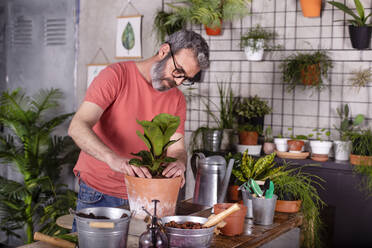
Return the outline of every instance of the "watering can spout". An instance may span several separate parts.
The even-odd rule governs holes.
[[[231,158],[229,161],[228,167],[227,167],[223,181],[223,183],[218,196],[218,200],[216,200],[220,203],[225,201],[226,194],[230,179],[232,170],[234,163],[234,159]]]

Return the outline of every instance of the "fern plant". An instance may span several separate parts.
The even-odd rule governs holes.
[[[59,89],[42,90],[33,97],[26,96],[19,88],[18,89],[12,92],[4,92],[1,97],[0,116],[0,122],[5,128],[4,132],[0,134],[0,160],[3,167],[10,163],[23,177],[23,182],[18,182],[0,176],[0,228],[8,235],[20,236],[14,231],[26,227],[27,244],[33,242],[33,233],[37,227],[44,233],[52,235],[60,233],[60,229],[55,225],[55,220],[60,216],[68,213],[68,209],[75,206],[76,194],[68,189],[66,185],[56,183],[64,166],[75,164],[78,154],[78,150],[74,143],[69,137],[53,135],[52,131],[70,117],[73,113],[49,116],[59,106],[58,101],[63,97]]]
[[[153,26],[155,31],[156,31],[156,37],[158,42],[161,43],[165,41],[166,36],[168,36],[172,34],[177,31],[181,30],[186,24],[186,20],[185,20],[179,15],[175,13],[173,13],[162,11],[158,11],[155,17]]]
[[[180,0],[175,3],[168,3],[167,5],[174,9],[175,13],[194,24],[203,24],[211,28],[217,28],[221,26],[221,20],[231,21],[236,19],[241,18],[249,14],[249,10],[246,5],[251,1],[249,0]],[[178,3],[182,3],[182,5],[178,5]]]

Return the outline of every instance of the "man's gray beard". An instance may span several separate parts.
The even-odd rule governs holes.
[[[162,83],[164,80],[169,82],[170,86],[176,86],[175,82],[174,81],[167,78],[165,78],[164,71],[165,66],[168,59],[168,57],[165,57],[164,59],[158,62],[157,62],[152,66],[151,71],[152,84],[153,88],[161,92],[164,92],[169,90],[172,88],[169,88],[163,84]]]

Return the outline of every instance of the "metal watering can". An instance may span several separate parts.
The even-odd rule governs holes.
[[[207,157],[202,153],[194,153],[191,159],[191,165],[195,180],[195,187],[193,199],[193,203],[208,206],[212,206],[217,203],[224,202],[234,162],[234,159],[230,159],[230,160],[228,165],[226,169],[226,161],[224,157],[217,155]]]

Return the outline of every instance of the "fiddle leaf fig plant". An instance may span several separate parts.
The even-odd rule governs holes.
[[[137,120],[137,123],[141,125],[144,130],[143,135],[140,131],[136,131],[137,135],[142,139],[148,149],[149,150],[143,150],[136,153],[130,153],[133,155],[141,158],[142,159],[134,158],[129,161],[129,164],[134,165],[139,167],[142,166],[147,167],[152,175],[153,176],[160,176],[163,169],[162,163],[167,163],[174,162],[178,159],[171,157],[166,157],[167,148],[179,140],[170,140],[171,136],[175,133],[180,123],[180,117],[164,113],[161,113],[153,118],[152,121],[147,121],[145,120],[141,121]]]

